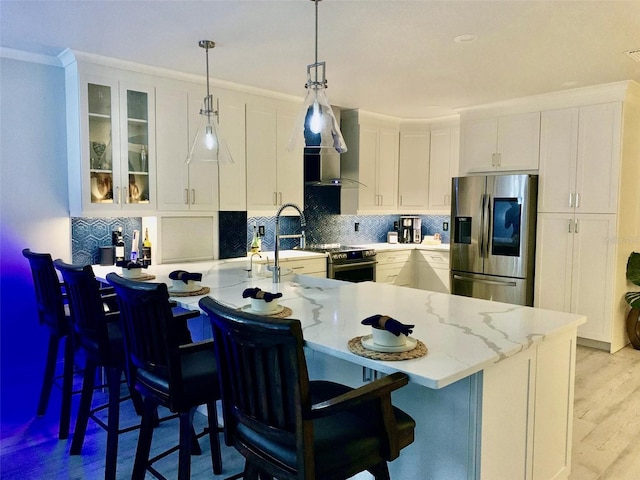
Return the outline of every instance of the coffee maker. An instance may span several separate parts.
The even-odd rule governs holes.
[[[416,216],[400,216],[400,226],[399,239],[400,243],[420,243],[422,239],[421,236],[421,218]]]

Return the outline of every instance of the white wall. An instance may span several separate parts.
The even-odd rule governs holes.
[[[14,398],[8,396],[17,382],[25,382],[34,391],[25,392],[22,403],[34,414],[46,348],[46,331],[38,326],[29,267],[20,250],[27,247],[40,252],[50,252],[54,258],[71,259],[70,219],[68,214],[64,71],[59,67],[0,57],[0,338],[3,421]]]

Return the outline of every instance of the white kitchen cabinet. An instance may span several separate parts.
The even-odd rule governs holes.
[[[147,215],[156,208],[155,155],[155,104],[153,84],[147,76],[78,60],[72,52],[68,51],[60,56],[64,66],[67,103],[67,131],[69,207],[71,216]]]
[[[398,176],[399,208],[403,211],[424,211],[428,208],[430,192],[430,161],[429,154],[431,135],[428,126],[424,128],[403,128],[400,132],[400,142]]]
[[[355,201],[348,203],[343,200],[342,205],[342,213],[351,213],[355,214],[393,212],[397,211],[398,191],[399,124],[397,121],[380,116],[368,114],[357,110],[342,111],[342,131],[349,150],[342,155],[342,175],[358,181],[358,195],[350,198]]]
[[[450,293],[449,278],[449,251],[424,250],[413,250],[414,280],[414,286],[420,289],[443,293]]]
[[[219,210],[224,211],[243,211],[247,210],[246,177],[245,118],[245,96],[241,93],[228,90],[216,89],[215,93],[217,101],[217,107],[219,114],[218,120],[221,134],[226,142],[234,163],[230,164],[222,164],[218,165],[219,175]]]
[[[247,210],[252,211],[274,213],[283,203],[295,203],[302,206],[304,186],[303,171],[303,146],[299,144],[293,152],[287,152],[286,147],[298,113],[299,105],[267,98],[252,96],[246,102],[246,146],[247,186]]]
[[[615,265],[616,214],[584,214],[540,213],[538,217],[534,306],[541,308],[587,315],[587,322],[578,328],[578,336],[588,339],[608,343],[612,340],[613,291],[614,287],[612,279]]]
[[[540,122],[540,112],[532,112],[498,117],[484,118],[463,118],[461,124],[461,147],[460,170],[461,174],[469,174],[481,172],[537,170],[539,162]]]
[[[431,130],[429,176],[428,203],[429,210],[441,210],[450,213],[451,199],[451,179],[458,175],[460,131],[457,127],[455,128],[440,128]]]
[[[281,277],[294,274],[302,274],[320,278],[326,278],[327,274],[327,261],[326,257],[316,257],[312,258],[280,258],[279,262],[281,269]],[[262,258],[254,257],[253,264],[264,267],[274,264],[274,259],[272,253],[262,253]],[[273,273],[261,270],[266,276],[271,276]],[[254,266],[254,271],[256,270]]]
[[[157,130],[158,170],[158,210],[163,211],[191,211],[202,212],[218,210],[218,165],[213,162],[196,162],[186,163],[188,152],[199,121],[199,113],[203,98],[201,86],[190,86],[183,85],[175,87],[160,87],[156,88]]]
[[[405,250],[397,250],[377,252],[376,259],[377,260],[375,282],[391,284],[398,286],[402,286],[413,287],[413,266],[410,260],[412,249]]]
[[[542,112],[541,124],[539,211],[544,212],[613,213],[617,211],[621,140],[622,102],[613,102],[576,108],[561,109]]]

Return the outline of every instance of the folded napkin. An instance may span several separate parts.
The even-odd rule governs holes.
[[[202,280],[202,273],[192,273],[182,270],[177,270],[173,271],[169,274],[169,278],[173,280],[182,280],[187,285],[189,280],[198,281]]]
[[[376,328],[384,329],[398,336],[402,333],[408,336],[411,334],[415,325],[404,324],[386,315],[376,314],[361,321],[362,325],[370,325]]]
[[[116,266],[117,266],[131,270],[131,269],[146,268],[148,267],[140,263],[127,260],[123,260],[121,261],[116,262]]]
[[[253,288],[248,288],[244,290],[242,294],[243,298],[262,299],[266,302],[270,302],[275,299],[283,296],[283,293],[273,293],[262,291],[260,288],[257,287]]]

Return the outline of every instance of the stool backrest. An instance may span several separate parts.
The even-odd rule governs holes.
[[[29,249],[23,249],[22,254],[29,262],[33,280],[37,307],[40,323],[45,325],[54,331],[61,335],[67,333],[68,329],[64,306],[64,299],[61,281],[56,273],[51,255],[48,253],[39,253],[33,252]]]

